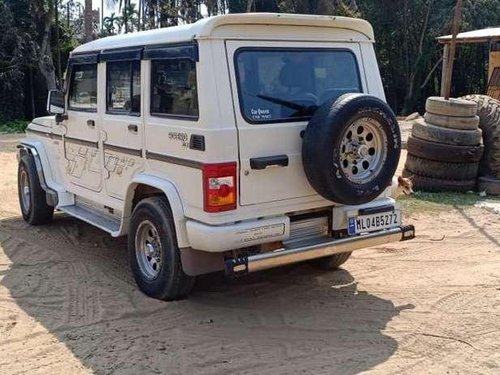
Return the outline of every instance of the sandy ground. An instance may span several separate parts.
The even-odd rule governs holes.
[[[113,239],[104,233],[74,219],[58,215],[52,224],[42,227],[29,227],[20,219],[15,186],[16,164],[14,149],[15,137],[2,137],[0,144],[0,373],[5,374],[112,374],[233,374],[356,374],[362,372],[381,374],[499,374],[500,367],[500,215],[476,207],[464,208],[450,206],[445,210],[412,214],[406,221],[417,225],[417,240],[359,251],[339,272],[323,272],[304,264],[261,273],[228,284],[220,275],[202,278],[189,300],[167,303],[147,298],[138,291],[128,271],[124,239]]]

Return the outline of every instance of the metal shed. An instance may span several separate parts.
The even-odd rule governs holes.
[[[465,32],[457,34],[456,39],[456,44],[476,44],[489,43],[490,45],[489,67],[488,80],[488,95],[500,100],[500,27],[489,28]],[[445,67],[450,57],[449,54],[449,46],[452,39],[451,35],[438,37],[437,39],[439,43],[444,45],[443,58],[443,67]],[[443,69],[442,82],[445,82],[448,77],[446,77],[446,69]],[[444,96],[444,89],[442,84],[441,91],[441,95]]]

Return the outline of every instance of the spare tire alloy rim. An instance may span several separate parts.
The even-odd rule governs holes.
[[[344,174],[352,183],[361,184],[365,184],[371,181],[378,176],[387,158],[387,139],[381,124],[377,120],[370,118],[360,118],[347,127],[342,137],[340,152],[340,165]]]
[[[139,226],[136,232],[135,243],[136,255],[139,267],[144,276],[148,279],[152,280],[158,277],[161,270],[163,259],[163,251],[159,235],[154,225],[149,221],[145,219]]]
[[[25,169],[24,168],[21,172],[20,180],[21,190],[21,195],[23,206],[27,213],[28,212],[29,212],[31,204],[31,192],[29,184],[29,180],[28,175]]]

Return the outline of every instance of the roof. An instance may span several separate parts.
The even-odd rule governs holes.
[[[482,43],[494,41],[500,41],[500,28],[485,28],[487,29],[476,30],[467,32],[459,33],[456,38],[457,43]],[[439,43],[446,44],[450,42],[452,37],[451,35],[448,35],[437,38]]]
[[[226,25],[278,25],[319,27],[345,29],[351,30],[361,34],[369,41],[374,41],[373,27],[365,20],[344,17],[271,13],[243,13],[241,14],[230,14],[205,18],[191,24],[151,30],[108,37],[96,40],[82,45],[76,48],[72,53],[81,53],[128,47],[189,42],[195,39],[211,38],[218,27]]]

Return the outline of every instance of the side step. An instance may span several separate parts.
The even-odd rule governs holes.
[[[99,212],[86,207],[74,205],[67,206],[59,207],[60,210],[72,216],[97,227],[107,232],[116,237],[118,235],[120,228],[120,220],[114,219]]]

